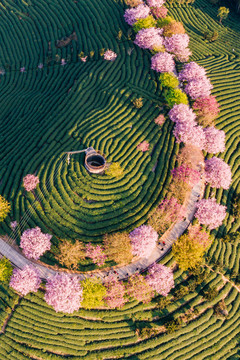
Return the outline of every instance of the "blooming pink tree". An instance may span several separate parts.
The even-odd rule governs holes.
[[[192,53],[189,48],[185,48],[183,49],[177,53],[176,54],[175,59],[178,61],[183,63],[189,61],[189,57],[193,54]]]
[[[78,278],[62,273],[63,274],[57,274],[47,279],[46,291],[44,298],[48,305],[52,306],[56,312],[72,313],[79,310],[81,304],[82,298],[82,289]]]
[[[154,17],[158,19],[159,18],[165,18],[167,15],[168,9],[164,6],[160,7],[155,7],[151,9],[151,12]]]
[[[147,141],[143,141],[143,142],[138,144],[137,147],[137,149],[142,151],[143,152],[148,151],[149,149],[149,143]]]
[[[173,271],[168,267],[161,264],[159,264],[153,263],[148,269],[148,273],[145,279],[149,286],[162,296],[167,296],[171,289],[174,288],[174,284]]]
[[[145,18],[149,15],[150,11],[150,8],[147,6],[143,4],[141,4],[134,8],[126,9],[124,16],[125,20],[128,24],[132,26],[136,21],[140,19]]]
[[[184,65],[184,66],[182,70],[179,74],[179,77],[178,77],[180,81],[186,81],[195,80],[201,78],[206,77],[206,72],[204,68],[205,67],[200,66],[195,62],[191,62],[189,63]]]
[[[163,43],[163,39],[161,36],[161,35],[163,31],[162,29],[151,27],[152,28],[148,28],[139,30],[136,36],[134,43],[140,47],[141,48],[145,49],[149,49],[151,50],[155,48],[162,47]]]
[[[215,154],[220,152],[224,152],[225,148],[225,133],[223,130],[219,130],[214,127],[208,127],[204,129],[204,133],[206,138],[206,141],[204,149],[206,152]]]
[[[107,50],[104,54],[104,59],[110,61],[114,61],[116,59],[117,55],[116,53],[110,50]]]
[[[52,235],[42,233],[40,227],[35,227],[37,228],[29,229],[25,230],[22,235],[21,238],[20,242],[20,246],[23,250],[24,255],[28,258],[31,259],[31,258],[37,260],[43,255],[45,251],[50,250],[51,246],[51,242],[50,241],[52,237]]]
[[[155,124],[160,126],[164,124],[165,120],[165,118],[163,114],[161,114],[154,120]]]
[[[131,232],[130,232],[129,236],[131,240],[132,250],[133,255],[136,255],[140,257],[146,257],[150,256],[156,245],[156,243],[158,239],[158,235],[156,231],[150,226],[146,225],[141,225],[141,226],[135,229]]]
[[[221,159],[216,157],[214,157],[210,159],[205,161],[205,178],[207,182],[209,182],[212,187],[227,189],[228,189],[230,185],[232,180],[231,175],[231,170],[230,166]]]
[[[187,85],[185,87],[185,91],[192,99],[196,99],[200,97],[207,97],[211,94],[211,90],[213,87],[209,79],[205,76],[206,77],[199,78],[189,81]]]
[[[226,215],[226,206],[221,205],[216,203],[216,199],[201,199],[197,204],[197,211],[195,214],[195,216],[201,224],[208,226],[210,230],[218,227],[223,224],[222,223]]]
[[[149,7],[155,7],[160,8],[165,2],[165,0],[147,0],[147,3]]]
[[[220,111],[219,107],[219,103],[217,102],[216,97],[211,95],[212,96],[205,97],[201,97],[197,99],[196,100],[194,103],[192,108],[196,111],[198,117],[203,117],[211,120],[216,118]]]
[[[178,122],[180,123],[177,123],[173,131],[173,133],[176,138],[177,142],[183,142],[183,143],[195,146],[201,149],[201,150],[205,148],[206,142],[205,134],[202,127],[200,126],[194,126],[191,124],[186,123],[182,122]]]
[[[38,176],[35,176],[31,174],[26,175],[23,179],[23,184],[24,188],[28,191],[34,190],[39,182],[39,180]]]
[[[9,285],[17,292],[23,295],[24,296],[28,294],[30,292],[37,292],[40,286],[41,282],[41,281],[38,270],[33,266],[31,265],[26,265],[22,270],[20,269],[15,269],[13,270],[13,274],[11,277]]]
[[[186,34],[176,34],[170,37],[165,37],[164,42],[165,50],[176,55],[183,53],[186,48],[188,47],[189,43],[189,36]]]
[[[86,257],[88,257],[92,259],[93,263],[97,264],[99,266],[103,266],[107,257],[108,256],[104,254],[103,249],[100,245],[94,246],[90,243],[89,242],[86,246]]]
[[[104,286],[106,287],[107,291],[106,295],[104,298],[104,300],[106,304],[109,308],[120,308],[125,304],[127,300],[125,297],[125,287],[123,283],[124,282],[118,281],[118,279],[113,275],[109,275],[108,277],[104,279]]]
[[[178,181],[183,181],[187,183],[188,185],[193,186],[199,182],[200,180],[200,175],[199,171],[191,168],[184,164],[174,169],[171,172],[174,178]]]
[[[154,211],[150,216],[149,219],[148,224],[151,226],[161,235],[176,221],[180,221],[185,217],[186,211],[185,207],[181,205],[175,197],[171,197],[169,200],[169,198],[165,198]]]
[[[173,57],[173,55],[166,52],[159,52],[151,58],[151,69],[152,69],[158,72],[174,72],[175,70],[175,63]]]
[[[138,273],[135,273],[135,274],[129,277],[128,282],[126,286],[126,289],[128,296],[144,303],[149,303],[154,295],[154,292],[143,276]]]
[[[173,122],[178,123],[185,123],[189,124],[193,126],[197,125],[196,121],[195,123],[196,115],[193,111],[188,105],[182,104],[177,104],[179,105],[174,105],[172,109],[169,112],[169,117]]]
[[[198,243],[204,250],[204,251],[210,246],[212,241],[212,237],[210,235],[208,231],[203,230],[199,224],[195,224],[197,225],[190,225],[188,228],[188,237],[190,241],[194,241]]]

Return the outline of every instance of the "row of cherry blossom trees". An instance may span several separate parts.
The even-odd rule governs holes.
[[[111,274],[105,277],[103,283],[96,277],[90,278],[80,281],[78,277],[69,275],[65,273],[59,273],[47,279],[45,289],[45,293],[44,298],[48,305],[52,306],[56,312],[72,313],[82,307],[89,309],[96,308],[104,306],[110,308],[120,308],[130,299],[134,299],[145,303],[150,302],[155,293],[166,297],[174,285],[173,273],[171,269],[163,265],[154,263],[149,269],[146,276],[136,273],[128,278],[128,282],[119,281],[115,275]],[[23,296],[31,292],[37,292],[41,284],[41,281],[38,270],[32,265],[27,265],[22,269],[14,269],[10,281],[10,286],[18,293]]]
[[[204,68],[193,61],[184,65],[177,77],[174,59],[181,62],[187,62],[191,53],[188,48],[189,38],[182,25],[167,15],[167,10],[163,5],[165,0],[146,0],[146,4],[140,0],[128,3],[132,7],[126,10],[124,16],[125,20],[137,33],[134,43],[143,49],[149,49],[153,54],[151,61],[151,68],[160,74],[160,80],[166,89],[165,96],[168,104],[171,108],[168,115],[175,124],[173,132],[178,143],[182,142],[187,145],[195,146],[212,154],[216,154],[225,150],[225,132],[214,128],[214,121],[220,110],[216,97],[211,95],[212,86]],[[228,189],[231,183],[231,168],[221,159],[214,157],[205,161],[205,179],[212,187]],[[221,225],[226,213],[226,207],[218,204],[215,199],[204,199],[198,202],[196,216],[199,222],[212,229]],[[190,172],[193,179],[198,177],[197,171],[184,166],[180,166],[172,171],[173,178],[183,184],[182,177],[186,178],[186,171]],[[189,105],[189,101],[193,102],[192,109]],[[189,97],[184,97],[181,90]]]

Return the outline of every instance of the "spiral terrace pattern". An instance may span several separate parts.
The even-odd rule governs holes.
[[[170,179],[170,171],[173,167],[178,146],[174,142],[170,121],[160,130],[153,120],[159,115],[161,103],[161,91],[156,80],[156,74],[150,70],[150,54],[144,52],[126,38],[128,28],[123,19],[123,8],[120,1],[80,1],[76,2],[62,1],[40,1],[26,3],[22,1],[2,3],[1,28],[1,66],[7,73],[1,77],[1,170],[1,194],[13,202],[11,218],[18,221],[34,200],[34,195],[23,191],[22,178],[28,173],[38,174],[41,186],[34,192],[41,201],[35,203],[29,219],[22,221],[21,229],[38,226],[45,231],[54,234],[53,242],[58,242],[55,237],[97,242],[101,241],[101,235],[122,229],[131,230],[145,221],[149,211],[163,196],[163,191]],[[84,154],[73,155],[69,165],[63,155],[64,151],[86,149],[89,145],[103,153],[108,161],[119,162],[125,170],[123,178],[116,179],[88,174],[84,166]],[[104,61],[99,53],[102,48],[110,48],[119,55],[114,62]],[[74,40],[67,47],[55,48],[56,41],[72,34],[75,30],[78,41]],[[150,144],[150,150],[145,153],[137,150],[137,144],[146,139]],[[142,97],[144,105],[141,109],[134,109],[131,100]],[[87,63],[83,63],[79,56],[83,51],[88,57]],[[117,40],[117,35],[120,28],[125,33],[121,41]],[[91,50],[96,52],[91,60],[89,56]],[[61,66],[61,58],[67,62],[66,66]],[[9,228],[4,224],[4,231],[9,233]],[[40,63],[44,64],[43,70],[38,68]],[[25,73],[19,70],[24,67]],[[50,179],[50,186],[46,185]]]
[[[173,145],[168,122],[164,126],[161,139],[150,121],[155,115],[150,103],[153,99],[152,92],[159,94],[149,77],[149,63],[147,55],[136,48],[130,57],[126,54],[127,42],[117,45],[106,25],[100,32],[96,20],[86,23],[92,37],[86,41],[83,30],[77,35],[85,40],[79,49],[75,49],[76,43],[72,42],[76,62],[78,52],[94,50],[108,46],[119,54],[115,63],[101,63],[96,54],[93,62],[84,64],[72,62],[64,67],[54,64],[41,71],[36,70],[37,64],[45,59],[39,57],[41,46],[47,52],[47,41],[54,40],[72,32],[73,28],[68,21],[68,16],[74,21],[76,14],[82,18],[79,28],[84,21],[88,11],[94,11],[102,19],[107,8],[113,12],[105,24],[113,21],[117,32],[119,26],[126,30],[126,26],[122,21],[122,9],[120,2],[90,1],[85,7],[85,18],[79,11],[85,3],[77,3],[48,1],[48,12],[42,1],[36,2],[34,11],[23,2],[13,3],[1,2],[8,10],[2,9],[1,24],[4,18],[4,40],[1,33],[1,61],[6,58],[2,54],[12,54],[13,68],[1,79],[3,116],[1,149],[3,153],[1,166],[2,182],[2,192],[8,198],[12,193],[15,209],[14,218],[29,205],[28,199],[24,200],[19,185],[24,174],[38,170],[43,183],[56,167],[58,156],[64,149],[79,148],[76,144],[81,138],[81,147],[91,144],[116,160],[125,163],[128,155],[134,159],[136,144],[146,137],[151,144],[163,142],[162,152],[173,161]],[[53,360],[68,359],[79,360],[114,359],[149,360],[234,360],[239,358],[238,348],[240,293],[232,281],[226,281],[219,272],[207,269],[207,278],[194,289],[161,310],[157,306],[158,297],[146,305],[132,301],[121,310],[105,310],[87,311],[82,309],[74,315],[57,314],[45,303],[41,292],[26,297],[20,301],[0,338],[0,360],[25,360],[30,359]],[[239,20],[232,14],[225,23],[233,28],[227,32],[216,21],[217,8],[202,0],[197,0],[193,6],[170,7],[169,12],[183,22],[192,39],[191,44],[194,60],[205,67],[214,87],[213,93],[221,105],[221,113],[217,121],[217,127],[226,131],[226,150],[222,157],[231,166],[233,178],[231,189],[227,191],[217,190],[216,195],[223,205],[227,204],[229,209],[234,190],[239,189],[239,156],[240,104],[239,100],[240,66]],[[57,180],[49,202],[53,208],[58,201],[61,208],[67,205],[76,191],[83,191],[92,196],[100,188],[99,198],[103,198],[104,182],[99,184],[96,177],[87,190],[77,183],[76,176],[88,185],[90,177],[73,158],[68,175],[66,164],[61,167],[61,184]],[[226,272],[231,275],[239,270],[239,240],[233,245],[224,243],[218,238],[207,253],[209,257],[223,262]],[[200,311],[196,317],[172,334],[164,335],[160,333],[148,339],[140,340],[135,333],[136,328],[161,326],[185,313],[190,308]],[[1,324],[7,318],[9,310],[17,301],[12,292],[1,285],[0,292]],[[154,184],[154,173],[141,187],[145,197],[136,197],[136,209],[143,220],[152,200],[144,202],[148,195],[147,182]],[[126,94],[141,96],[150,101],[140,111],[139,121],[131,111],[130,101],[125,98]],[[219,40],[213,44],[204,43],[201,35],[205,30],[205,24],[222,31]],[[214,234],[219,237],[228,231],[236,231],[240,224],[228,214],[223,225]],[[215,316],[213,308],[223,297],[229,314],[227,318],[220,319]],[[40,41],[34,42],[34,33],[28,31],[32,19],[23,15],[24,11],[32,12],[39,19],[36,37]],[[179,270],[175,274],[176,291],[181,286],[190,287],[190,278]],[[209,286],[218,287],[218,295],[211,301],[204,300],[203,293]],[[144,174],[148,176],[146,164],[149,156],[140,154],[136,160]],[[44,224],[43,212],[38,209],[31,222]],[[31,64],[34,69],[24,74],[19,74],[19,68]],[[133,164],[128,176],[132,176],[132,184],[139,175]],[[99,47],[93,37],[95,27],[102,36]],[[175,262],[170,253],[162,262],[169,267]],[[126,185],[112,181],[111,188],[117,187],[126,189]],[[132,65],[131,71],[117,65],[125,62]],[[92,142],[104,129],[109,133]],[[129,89],[122,79],[128,73]],[[166,174],[157,169],[162,177],[160,181],[163,185]],[[213,189],[207,188],[206,197],[214,193]],[[94,105],[84,107],[87,98]],[[61,57],[66,58],[68,51],[64,48]],[[62,21],[65,25],[65,30],[58,30]],[[136,129],[132,138],[130,124]],[[16,34],[10,34],[9,30],[16,27]],[[82,202],[81,206],[92,207],[89,203]],[[118,87],[122,80],[125,85],[118,91]],[[105,77],[99,79],[101,71],[105,71]],[[112,137],[112,131],[118,135],[117,140]],[[91,131],[87,132],[87,123],[91,125]],[[89,86],[89,94],[87,95],[85,86]],[[120,102],[122,111],[116,109]],[[72,86],[72,90],[67,94],[66,90]],[[12,170],[15,176],[9,180]],[[60,192],[64,183],[64,195]],[[104,205],[113,200],[107,198]],[[24,53],[29,59],[22,59]],[[16,15],[23,17],[20,22]],[[19,39],[23,32],[25,38]],[[124,155],[121,161],[121,150]],[[38,153],[34,152],[38,145]],[[106,92],[103,97],[101,90]],[[27,156],[24,161],[24,151]],[[85,77],[92,73],[92,77]]]

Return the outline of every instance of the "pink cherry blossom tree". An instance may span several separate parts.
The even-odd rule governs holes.
[[[35,176],[31,174],[26,175],[23,179],[23,184],[24,188],[28,191],[30,191],[34,190],[39,182],[39,180],[38,176]]]
[[[143,152],[148,151],[149,149],[149,143],[147,141],[143,141],[143,142],[138,144],[137,147],[137,149],[142,151]]]
[[[164,124],[165,120],[165,118],[163,114],[161,114],[154,120],[155,124],[160,126]]]
[[[31,259],[31,258],[37,260],[46,252],[44,251],[50,250],[51,246],[51,242],[50,241],[52,237],[52,235],[42,233],[40,227],[35,227],[37,228],[28,229],[24,231],[21,237],[20,244],[20,246],[23,250],[24,255],[28,258]]]
[[[155,7],[160,8],[165,2],[165,0],[147,0],[147,3],[149,7]]]
[[[175,70],[175,63],[173,57],[173,55],[166,52],[159,52],[151,58],[151,69],[152,69],[158,72],[174,72]]]
[[[88,257],[92,259],[93,263],[98,265],[99,266],[103,266],[107,257],[108,256],[104,254],[103,248],[99,245],[95,246],[90,243],[86,244],[86,257]]]
[[[141,226],[135,229],[131,232],[130,232],[129,236],[131,240],[132,250],[133,255],[135,255],[141,257],[146,257],[150,256],[156,245],[156,243],[158,239],[158,235],[156,231],[150,226],[146,225],[141,225]]]
[[[63,273],[61,274],[57,274],[47,279],[46,292],[44,298],[48,305],[52,306],[56,312],[72,313],[79,310],[81,304],[82,298],[82,289],[78,278]]]
[[[205,67],[200,66],[195,62],[191,62],[189,63],[184,65],[184,66],[182,70],[179,74],[179,77],[178,77],[180,81],[186,81],[195,80],[201,78],[206,77],[206,72],[204,68]]]
[[[185,48],[183,49],[177,53],[176,54],[175,59],[180,62],[185,63],[183,62],[188,62],[189,60],[189,58],[192,54],[191,50],[189,48]]]
[[[215,154],[220,152],[224,152],[225,148],[225,133],[223,130],[219,130],[214,127],[208,127],[204,129],[204,133],[205,135],[206,141],[205,145],[204,150],[209,153]]]
[[[196,99],[200,97],[207,97],[211,94],[211,90],[213,87],[209,79],[205,76],[206,77],[199,78],[192,80],[191,79],[185,87],[185,91],[192,99]]]
[[[167,51],[176,55],[179,54],[183,53],[184,50],[188,47],[189,43],[189,36],[186,34],[176,34],[170,37],[165,37],[163,44],[164,44],[166,51]]]
[[[183,143],[195,146],[202,150],[203,149],[205,148],[206,143],[206,139],[205,134],[202,127],[200,126],[193,126],[190,122],[190,124],[182,122],[178,122],[180,123],[176,123],[173,133],[176,138],[177,142],[183,142]]]
[[[172,109],[169,112],[169,117],[173,122],[178,123],[185,123],[189,124],[193,126],[197,125],[196,121],[195,123],[196,115],[193,111],[188,105],[182,104],[177,104],[179,105],[174,105]]]
[[[167,15],[168,9],[164,6],[160,7],[155,7],[151,8],[151,12],[152,14],[156,19],[161,18],[165,18]]]
[[[125,20],[128,24],[132,26],[137,20],[145,18],[149,15],[150,11],[150,8],[147,6],[143,4],[141,4],[134,8],[126,9],[124,16]]]
[[[195,216],[201,224],[208,226],[210,230],[218,227],[223,224],[222,223],[226,215],[226,206],[221,205],[217,203],[216,204],[216,199],[201,199],[197,204],[197,210],[195,214]]]
[[[227,189],[228,189],[230,185],[232,180],[231,175],[231,169],[229,165],[221,159],[216,157],[211,158],[205,161],[205,178],[207,182],[209,182],[212,187]]]
[[[116,53],[111,50],[107,50],[104,54],[104,56],[103,54],[105,60],[112,61],[114,61],[116,59],[117,55]]]
[[[129,277],[128,282],[126,286],[126,290],[129,297],[135,299],[140,302],[146,303],[150,302],[153,296],[154,296],[154,292],[143,276],[138,273],[135,273],[135,274]]]
[[[207,97],[201,97],[197,99],[196,100],[194,103],[192,108],[196,111],[198,117],[201,118],[212,120],[216,118],[220,111],[219,104],[217,101],[215,96],[211,95]]]
[[[158,206],[150,215],[148,223],[151,226],[161,235],[170,227],[172,223],[179,221],[180,221],[185,217],[186,211],[185,207],[181,205],[175,197],[170,197],[172,198],[165,198]]]
[[[104,300],[106,304],[109,308],[120,308],[125,304],[127,300],[125,297],[125,287],[123,283],[124,282],[118,281],[118,280],[115,275],[110,275],[104,279],[104,286],[106,287],[107,291],[106,295],[104,298]]]
[[[40,286],[41,282],[41,281],[38,270],[32,265],[26,265],[22,270],[20,269],[16,269],[16,267],[13,271],[13,275],[11,277],[9,285],[17,292],[24,296],[31,292],[37,292]]]
[[[208,232],[202,229],[200,225],[198,224],[194,224],[196,225],[190,225],[188,228],[188,237],[190,241],[194,241],[198,243],[204,250],[204,251],[210,246],[212,242],[212,238]]]
[[[173,176],[174,179],[178,181],[183,181],[187,183],[188,185],[193,186],[199,182],[200,180],[200,173],[198,170],[191,168],[184,164],[174,169],[171,172]]]
[[[139,30],[136,36],[134,43],[141,48],[145,49],[149,49],[151,50],[157,47],[161,47],[163,44],[163,39],[161,35],[163,31],[162,29],[151,27],[152,28],[148,28]]]
[[[172,288],[174,288],[174,284],[173,271],[168,267],[161,264],[159,264],[153,263],[148,269],[148,273],[145,279],[149,286],[162,296],[167,296]]]

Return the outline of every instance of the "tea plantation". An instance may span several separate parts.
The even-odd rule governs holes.
[[[123,14],[126,7],[121,0],[31,0],[1,0],[0,5],[0,74],[0,148],[0,193],[12,203],[11,215],[1,226],[1,232],[11,234],[10,221],[19,220],[22,229],[36,226],[55,235],[53,241],[57,245],[57,238],[80,239],[84,241],[101,242],[103,233],[125,229],[129,231],[145,222],[149,212],[165,195],[179,146],[172,135],[173,124],[168,119],[160,129],[153,121],[164,109],[164,102],[156,74],[150,70],[150,53],[135,46],[130,38]],[[0,334],[0,360],[116,359],[147,360],[239,360],[240,298],[239,276],[240,238],[225,243],[221,237],[239,230],[240,220],[232,216],[231,202],[235,192],[240,190],[240,149],[239,145],[240,127],[240,18],[231,7],[229,17],[220,25],[217,16],[218,7],[205,0],[196,0],[193,5],[167,5],[170,15],[182,22],[190,38],[190,47],[193,53],[192,59],[204,67],[214,87],[213,93],[222,107],[215,126],[226,133],[226,150],[221,156],[231,167],[233,180],[229,190],[216,190],[206,186],[205,197],[215,196],[223,205],[227,205],[227,215],[222,226],[212,233],[216,238],[207,254],[205,266],[202,273],[175,271],[175,287],[167,298],[157,297],[147,304],[130,301],[120,310],[80,310],[71,315],[56,312],[44,302],[42,290],[19,299],[4,283],[0,287],[0,315],[2,330]],[[118,161],[125,170],[124,175],[118,179],[89,175],[84,167],[84,155],[71,155],[70,165],[64,152],[83,149],[92,146],[106,156],[107,162]],[[22,179],[27,173],[39,175],[40,183],[34,195],[23,188]],[[105,62],[100,54],[102,49],[110,49],[119,54],[114,62]],[[203,34],[207,31],[218,31],[219,37],[213,42],[205,40]],[[137,145],[145,139],[150,143],[150,150],[144,153],[136,149]],[[57,41],[76,33],[68,46],[57,47]],[[175,261],[170,252],[161,263],[171,267]],[[143,108],[133,108],[132,100],[143,97]],[[52,263],[50,253],[44,261]],[[86,63],[81,60],[82,56],[88,56]],[[223,302],[225,311],[219,310]],[[119,29],[124,33],[120,39]]]

